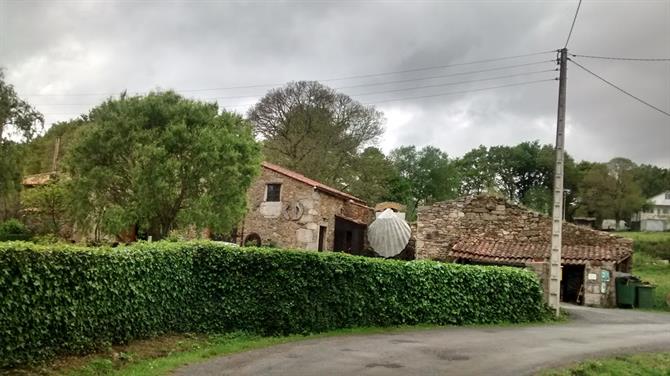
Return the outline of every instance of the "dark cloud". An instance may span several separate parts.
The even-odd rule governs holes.
[[[108,95],[126,89],[132,92],[155,88],[196,89],[279,83],[301,79],[326,79],[370,73],[389,72],[557,49],[564,44],[577,1],[545,2],[447,1],[443,2],[167,2],[49,1],[41,2],[0,0],[0,64],[6,68],[8,79],[53,122],[81,114]],[[393,99],[455,92],[556,76],[553,72],[465,84],[366,95],[362,94],[554,68],[548,63],[474,75],[342,89],[364,103],[374,103],[387,114],[387,132],[380,145],[386,150],[403,144],[436,145],[455,157],[479,145],[514,144],[527,139],[553,143],[556,117],[557,82],[549,82],[464,94],[386,102]],[[605,161],[620,154],[641,162],[670,166],[670,119],[624,96],[573,65],[569,66],[567,148],[578,159]],[[571,52],[585,54],[670,57],[670,1],[584,1],[570,44]],[[575,58],[584,65],[661,108],[670,111],[670,64],[602,61]],[[553,59],[554,53],[505,61],[356,79],[323,81],[334,88],[426,77]],[[189,96],[218,101],[222,106],[242,112],[269,88],[254,88],[182,92]],[[81,97],[73,94],[102,94]]]

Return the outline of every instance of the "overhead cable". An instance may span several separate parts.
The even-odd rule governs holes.
[[[670,117],[670,113],[658,107],[653,105],[646,101],[634,95],[613,83],[599,75],[593,72],[572,59],[569,59],[571,62],[579,67],[583,70],[594,76],[604,82],[621,92],[636,100],[645,105],[665,115]]]

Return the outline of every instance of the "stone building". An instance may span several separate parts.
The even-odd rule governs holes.
[[[500,198],[488,195],[478,195],[418,208],[416,239],[416,258],[438,260],[462,263],[502,265],[527,267],[538,273],[547,297],[549,274],[548,262],[550,254],[551,218]],[[563,231],[562,263],[563,267],[561,284],[562,300],[593,306],[615,306],[615,272],[630,272],[633,251],[632,241],[607,233],[564,222]]]
[[[360,254],[366,249],[366,226],[374,220],[374,210],[366,205],[363,200],[308,178],[296,172],[268,162],[263,162],[260,175],[254,182],[247,193],[248,210],[242,223],[237,230],[237,241],[241,244],[269,245],[285,248],[317,250],[322,251],[331,250]]]

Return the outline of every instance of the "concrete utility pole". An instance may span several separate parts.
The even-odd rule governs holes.
[[[550,262],[549,303],[555,310],[556,316],[560,316],[560,288],[562,273],[561,261],[562,239],[563,205],[564,155],[564,144],[566,101],[567,69],[567,48],[562,48],[560,52],[559,64],[560,66],[557,128],[555,148],[555,157],[554,188],[552,218],[552,229]]]

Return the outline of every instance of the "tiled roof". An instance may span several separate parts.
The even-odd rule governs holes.
[[[550,258],[550,245],[542,242],[538,243],[516,242],[502,240],[498,241],[478,240],[469,239],[460,241],[454,245],[449,253],[449,257],[467,259],[476,261],[510,263],[542,262]],[[566,264],[582,264],[593,261],[605,261],[620,262],[632,255],[632,249],[625,247],[606,247],[583,245],[563,245],[562,250],[562,262]]]
[[[56,178],[57,173],[53,172],[44,173],[29,175],[24,177],[22,181],[22,185],[29,187],[44,185],[50,182]]]
[[[365,205],[365,202],[361,199],[349,194],[328,186],[317,181],[309,178],[299,173],[269,162],[263,161],[261,164],[263,167],[309,185],[326,193],[353,201],[358,204]]]

